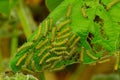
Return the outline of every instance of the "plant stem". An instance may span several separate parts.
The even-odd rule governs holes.
[[[19,5],[17,9],[16,10],[22,25],[25,35],[27,39],[30,37],[31,33],[32,33],[29,25],[29,20],[28,22],[27,16],[25,12],[25,10],[23,5],[22,0],[19,0]]]

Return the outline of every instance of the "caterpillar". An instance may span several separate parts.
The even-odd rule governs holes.
[[[118,52],[114,55],[116,56],[116,61],[114,66],[114,70],[118,70],[119,62],[120,52]]]
[[[85,7],[81,7],[81,12],[84,18],[85,17],[86,19],[87,16],[85,12]]]
[[[84,60],[84,47],[82,47],[81,50],[80,57],[80,61],[83,62]]]
[[[16,50],[18,51],[16,52],[19,52],[26,48],[31,47],[33,44],[33,42],[29,42],[25,44]]]
[[[90,53],[87,49],[86,51],[86,54],[91,58],[94,60],[98,60],[99,59],[91,54]]]
[[[72,49],[78,42],[79,40],[80,42],[80,37],[76,38],[75,40],[70,47]]]
[[[62,59],[62,58],[54,62],[52,66],[50,67],[53,68],[57,65],[55,64],[58,64]]]
[[[50,24],[49,31],[53,30],[52,29],[52,26],[53,20],[54,19],[50,18]]]
[[[65,21],[60,23],[57,28],[57,31],[60,31],[61,28],[65,26],[64,25],[68,24],[69,22],[70,24],[70,19],[68,19]]]
[[[66,43],[67,41],[65,38],[63,41],[59,42],[53,42],[52,45],[55,46],[60,46]]]
[[[48,20],[46,20],[45,23],[44,33],[44,37],[46,37],[48,30]]]
[[[106,10],[108,10],[114,5],[120,1],[120,0],[114,0],[112,1],[107,5]]]
[[[32,57],[33,57],[34,53],[33,52],[29,55],[28,56],[28,57],[25,62],[24,66],[27,67],[30,62]]]
[[[57,48],[53,48],[49,51],[53,52],[56,51],[66,50],[68,48],[66,47],[55,47]]]
[[[42,53],[46,51],[48,49],[53,48],[50,46],[45,47],[44,50],[43,48],[41,52],[40,50],[40,54],[39,52],[38,57],[42,55]]]
[[[75,34],[73,35],[72,36],[68,42],[67,41],[67,45],[71,45],[69,44],[75,39],[76,35]]]
[[[72,11],[72,7],[69,3],[68,8],[68,10],[66,14],[67,19],[70,15]]]
[[[23,73],[28,73],[33,75],[34,73],[34,72],[28,69],[27,68],[22,66],[21,70],[22,70]]]
[[[71,54],[66,51],[62,51],[60,52],[53,52],[57,55],[66,55],[64,54],[69,55]]]
[[[100,63],[105,63],[110,61],[110,59],[105,59],[98,62],[99,63],[102,64]]]
[[[45,59],[51,54],[49,52],[45,54],[40,61],[39,64],[42,64]]]
[[[51,38],[52,43],[53,42],[55,38],[56,27],[53,27],[52,29]]]
[[[61,70],[65,68],[64,64],[63,66],[56,68],[49,70],[52,71],[57,71]]]
[[[70,55],[74,55],[75,52],[75,48],[72,48],[70,51]]]
[[[40,24],[38,28],[38,31],[36,35],[34,41],[35,39],[35,41],[39,39],[41,32],[42,28],[42,24]]]
[[[34,60],[32,60],[31,67],[31,68],[33,71],[37,71]]]
[[[67,27],[67,28],[63,30],[59,33],[58,32],[58,36],[60,36],[69,31],[70,29],[70,27]]]
[[[46,39],[46,40],[36,46],[36,49],[39,49],[43,46],[48,42],[48,39]]]
[[[46,60],[46,63],[52,62],[53,61],[58,60],[62,58],[62,56],[58,56],[60,57],[52,57]]]
[[[57,40],[69,37],[71,34],[71,32],[67,33],[65,35],[57,37]]]
[[[26,52],[18,61],[16,64],[16,66],[19,66],[22,61],[26,58],[27,54]]]

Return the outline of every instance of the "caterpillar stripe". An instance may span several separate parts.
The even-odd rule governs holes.
[[[114,5],[120,1],[120,0],[114,0],[108,4],[106,8],[106,10],[108,10]]]
[[[52,62],[53,61],[58,60],[62,58],[62,56],[58,56],[60,57],[52,57],[46,60],[46,63]]]
[[[67,41],[65,38],[63,41],[59,42],[53,42],[52,45],[55,46],[59,46],[64,45]]]
[[[50,24],[49,31],[53,30],[52,29],[52,26],[53,20],[54,19],[50,18]]]
[[[59,36],[63,35],[70,30],[70,27],[67,27],[67,28],[58,33],[58,37]]]
[[[53,27],[52,29],[51,40],[53,42],[55,38],[55,33],[56,35],[55,31],[56,33],[56,27]]]
[[[72,36],[68,42],[67,41],[67,45],[70,45],[75,38],[77,36],[75,34],[73,35]]]
[[[43,56],[39,63],[40,64],[42,64],[45,59],[51,54],[49,52]]]
[[[79,40],[80,42],[80,37],[76,38],[75,40],[70,47],[71,48],[73,48],[78,42]]]
[[[82,47],[80,55],[80,61],[83,62],[84,60],[84,47]]]
[[[23,45],[19,48],[18,47],[17,52],[19,52],[24,49],[32,46],[33,44],[33,42],[27,42],[27,43]]]
[[[39,39],[41,32],[42,28],[42,24],[40,24],[38,28],[38,31],[36,35],[34,41],[35,39],[35,41]]]
[[[55,47],[57,48],[53,48],[49,51],[53,52],[56,51],[66,50],[68,48],[66,47]]]
[[[87,16],[85,12],[85,8],[83,6],[81,9],[81,12],[84,18],[85,17],[86,19]]]
[[[116,58],[116,61],[114,66],[114,70],[118,70],[119,63],[120,53],[120,52],[119,52],[115,54]]]
[[[48,47],[43,48],[41,52],[40,50],[40,54],[39,52],[38,57],[42,55],[45,51],[53,47],[49,46],[46,46]]]
[[[57,31],[60,31],[61,28],[65,26],[64,25],[68,24],[69,22],[70,24],[70,19],[68,19],[65,21],[60,23],[57,28]]]
[[[45,22],[45,26],[44,30],[45,28],[44,33],[44,37],[46,37],[48,30],[48,20],[46,20]]]
[[[63,59],[58,59],[60,60],[55,61],[51,67],[51,68],[55,68],[55,66]]]
[[[91,54],[90,53],[87,49],[86,51],[86,54],[91,58],[94,60],[98,60],[99,59]]]
[[[60,52],[53,52],[57,55],[69,55],[71,54],[66,51],[62,51]]]
[[[48,41],[48,39],[46,39],[46,40],[36,46],[36,49],[39,49],[45,45]]]
[[[33,57],[34,53],[33,52],[29,55],[28,56],[28,57],[25,62],[24,66],[27,67],[30,62],[32,57]]]
[[[104,59],[106,60],[102,60],[97,63],[101,63],[99,64],[104,63],[111,61],[109,60],[111,59]]]
[[[69,3],[68,8],[68,10],[66,14],[67,19],[70,15],[72,11],[72,7]]]
[[[58,41],[60,39],[68,38],[71,34],[71,32],[67,33],[65,35],[57,37]]]
[[[26,58],[27,54],[26,52],[18,61],[16,64],[16,66],[19,66],[22,61]]]

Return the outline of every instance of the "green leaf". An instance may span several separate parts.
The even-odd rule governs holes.
[[[60,3],[64,1],[65,0],[53,0],[55,1],[50,0],[46,0],[46,5],[49,10],[49,11],[53,11]]]
[[[53,10],[49,16],[43,21],[39,27],[31,36],[28,40],[28,42],[24,44],[21,48],[24,47],[23,49],[19,50],[14,59],[12,60],[11,65],[11,66],[14,71],[18,71],[22,69],[22,66],[25,66],[25,63],[28,58],[24,58],[22,62],[17,66],[15,65],[19,62],[20,58],[25,57],[22,55],[25,55],[28,51],[28,55],[30,55],[34,52],[34,56],[28,61],[34,61],[35,63],[36,71],[48,70],[52,71],[62,69],[62,67],[76,63],[81,63],[88,64],[95,63],[101,61],[101,58],[105,56],[102,55],[108,56],[108,57],[115,54],[113,53],[116,53],[116,39],[118,39],[118,37],[120,30],[120,24],[117,22],[120,20],[113,18],[116,16],[113,11],[119,11],[119,8],[114,6],[118,6],[119,2],[118,3],[113,5],[109,10],[106,10],[106,9],[103,4],[100,3],[99,0],[94,0],[96,1],[90,0],[64,0],[59,6]],[[56,48],[60,48],[57,46],[53,45],[53,42],[59,42],[63,41],[64,39],[59,40],[57,39],[61,36],[57,35],[67,28],[69,28],[70,26],[70,31],[67,32],[62,35],[65,35],[70,32],[71,32],[70,36],[66,37],[65,36],[65,40],[68,40],[66,44],[60,45],[60,47],[65,47],[66,45],[67,49],[66,51],[71,55],[66,57],[68,57],[70,58],[66,58],[65,54],[64,56],[62,53],[62,57],[63,57],[61,61],[57,60],[54,61],[54,60],[49,63],[46,61],[52,58],[60,57],[61,55],[56,55],[54,51],[53,53],[51,50],[51,48],[47,50],[40,54],[40,51],[41,53],[43,49],[44,51],[45,46],[52,46],[52,49]],[[48,30],[47,29],[51,27],[53,28],[51,29],[54,30],[53,27],[58,29],[62,22],[67,21],[69,20],[72,21],[65,24],[67,25],[62,26],[63,28],[55,32],[55,39],[52,43],[52,38],[54,37],[52,31]],[[70,48],[70,47],[76,40],[75,38],[71,43],[70,41],[70,45],[67,45],[72,35],[76,35],[76,38],[80,37],[80,41],[76,42],[78,43],[74,45],[74,47]],[[70,52],[73,48],[75,48],[74,53],[75,54],[70,54]],[[59,62],[53,67],[55,68],[50,67],[57,61]],[[29,46],[25,46],[30,43],[31,41],[33,44]],[[51,19],[53,20],[52,24],[54,25],[50,26],[51,25],[50,20]],[[47,40],[48,38],[48,42],[45,42],[47,43],[43,45],[44,41]],[[43,46],[39,49],[36,49],[37,46]],[[46,31],[47,30],[47,35],[45,37],[44,34]],[[34,71],[29,67],[25,67],[28,69]],[[39,33],[40,29],[40,27],[42,28],[41,33]],[[117,17],[120,17],[120,15],[118,12]],[[43,63],[40,64],[40,63],[42,59],[43,59]],[[82,62],[81,57],[82,56],[84,60]],[[48,56],[46,55],[49,53],[52,53]],[[105,55],[106,51],[109,54]],[[60,52],[63,50],[57,50]],[[83,53],[84,56],[80,55]],[[46,22],[46,21],[48,21],[47,25]],[[39,57],[38,54],[39,54],[41,55]],[[44,56],[45,58],[44,60],[43,58]],[[44,67],[49,66],[46,68]],[[69,16],[66,15],[70,14],[69,15]],[[83,50],[84,52],[81,51]],[[37,40],[36,38],[37,36]]]

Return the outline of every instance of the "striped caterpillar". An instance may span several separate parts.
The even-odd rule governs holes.
[[[91,58],[94,60],[98,60],[98,58],[94,56],[87,50],[86,49],[86,54]]]
[[[114,0],[112,1],[107,5],[106,10],[108,10],[117,3],[120,2],[120,0]]]

